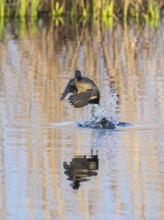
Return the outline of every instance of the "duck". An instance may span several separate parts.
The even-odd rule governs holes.
[[[100,105],[100,92],[98,88],[94,82],[90,78],[82,76],[81,72],[80,70],[76,70],[72,79],[70,79],[64,91],[61,96],[60,100],[64,100],[68,93],[72,93],[74,94],[70,95],[69,99],[68,99],[71,105],[72,105],[76,108],[80,108],[85,106],[89,104],[96,104]]]

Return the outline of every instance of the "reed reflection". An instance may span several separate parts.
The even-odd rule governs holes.
[[[71,186],[74,190],[75,190],[79,189],[81,181],[82,182],[84,182],[89,181],[91,176],[97,176],[98,174],[97,170],[99,169],[99,161],[98,156],[98,152],[97,150],[95,155],[93,152],[93,150],[91,150],[91,154],[90,156],[84,155],[75,156],[70,163],[69,163],[65,161],[63,162],[63,166],[65,170],[64,174],[68,176],[68,179],[66,180],[72,181]]]

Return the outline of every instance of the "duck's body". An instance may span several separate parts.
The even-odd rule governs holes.
[[[77,71],[76,69],[74,78],[69,81],[61,97],[61,100],[63,100],[69,92],[74,94],[69,97],[70,104],[71,103],[74,107],[78,108],[83,107],[89,104],[89,103],[94,104],[99,104],[100,102],[100,93],[97,87],[93,81],[87,77],[82,77],[81,73],[78,69]]]

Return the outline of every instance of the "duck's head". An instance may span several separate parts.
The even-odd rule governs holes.
[[[82,75],[80,71],[81,70],[76,70],[74,76],[75,79],[80,80],[82,79]]]

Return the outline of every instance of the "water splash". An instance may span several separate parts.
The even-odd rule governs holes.
[[[103,102],[102,100],[101,106],[95,106],[95,110],[91,119],[87,121],[82,122],[78,122],[78,125],[81,127],[97,128],[104,129],[115,129],[119,122],[116,118],[116,111],[118,103],[118,98],[116,90],[117,89],[113,87],[110,91],[109,96],[108,95],[109,99],[108,102]],[[107,108],[108,110],[108,111],[106,110]]]
[[[118,108],[118,104],[119,100],[116,87],[114,86],[111,88],[107,87],[110,89],[108,90],[103,92],[102,95],[104,98],[105,96],[105,101],[102,101],[101,106],[103,107],[103,111],[107,112],[106,113],[106,116],[107,114],[109,118],[110,117],[116,120],[117,118],[116,111]],[[107,94],[109,95],[106,95]]]
[[[81,128],[82,127],[97,128],[110,129],[116,128],[117,123],[118,124],[117,120],[116,120],[108,114],[107,113],[104,109],[103,107],[99,106],[98,107],[97,105],[96,110],[93,115],[91,119],[87,121],[82,122],[78,122],[78,124]]]

